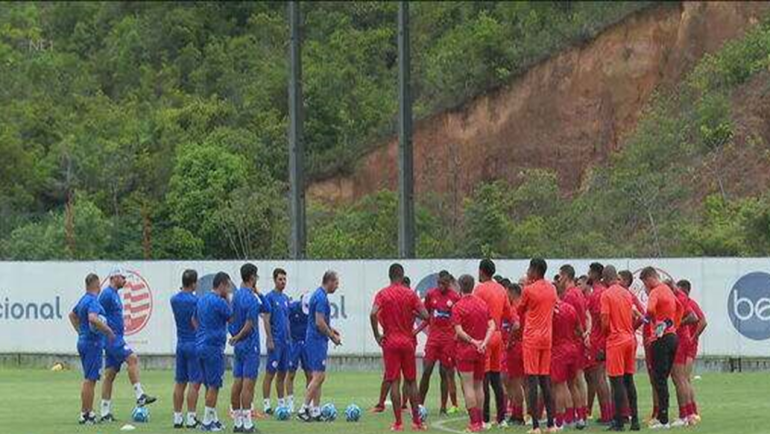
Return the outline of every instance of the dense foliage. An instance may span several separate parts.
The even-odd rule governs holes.
[[[284,257],[287,253],[287,29],[284,2],[116,3],[13,3],[0,9],[0,258],[24,259]],[[444,212],[441,196],[418,198],[419,256],[568,256],[686,254],[756,254],[768,251],[768,201],[762,198],[733,199],[717,194],[702,209],[667,206],[690,194],[670,156],[702,157],[732,143],[730,91],[768,66],[770,31],[766,26],[704,61],[677,93],[660,95],[640,124],[639,130],[607,168],[598,169],[585,191],[566,199],[558,190],[554,174],[544,171],[529,172],[516,187],[498,183],[480,186],[459,216]],[[415,110],[419,117],[461,103],[476,94],[500,85],[533,64],[571,44],[586,42],[607,26],[648,5],[644,2],[420,2],[412,4]],[[306,2],[303,61],[308,169],[312,177],[349,169],[359,154],[393,128],[396,111],[396,2]],[[333,258],[395,256],[397,196],[386,191],[339,209],[309,205],[309,255]]]

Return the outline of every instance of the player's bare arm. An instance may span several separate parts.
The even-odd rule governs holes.
[[[693,312],[689,312],[681,321],[681,325],[696,324],[694,323],[698,322],[698,318]]]
[[[379,313],[379,306],[375,304],[372,308],[370,315],[370,323],[375,341],[376,341],[379,346],[382,346],[383,336],[379,329],[378,317]]]
[[[480,353],[485,353],[490,340],[491,340],[492,336],[495,331],[496,327],[494,320],[490,319],[488,322],[486,334],[484,340],[476,347]]]
[[[481,342],[476,340],[471,337],[463,330],[461,325],[455,325],[455,332],[458,339],[459,340],[463,342],[468,343],[477,347],[479,343]]]
[[[335,334],[334,330],[330,328],[325,319],[324,315],[320,312],[316,312],[315,317],[315,323],[320,332],[326,336],[337,346],[341,345],[341,339],[339,334]]]
[[[271,319],[271,313],[268,312],[261,314],[265,327],[266,341],[266,345],[269,350],[274,350],[275,346],[272,334]]]
[[[697,327],[693,336],[693,339],[697,340],[699,338],[706,328],[708,324],[704,316],[703,318],[699,318]]]
[[[95,328],[100,332],[105,335],[108,339],[110,341],[114,340],[115,336],[113,331],[107,324],[100,320],[96,313],[89,313],[88,318],[89,324]]]
[[[76,333],[79,333],[79,329],[80,323],[78,316],[73,310],[69,314],[69,319],[72,326]]]
[[[245,336],[249,334],[253,328],[253,321],[250,319],[245,322],[243,327],[241,329],[235,336],[231,337],[229,341],[230,345],[233,345],[239,341]]]

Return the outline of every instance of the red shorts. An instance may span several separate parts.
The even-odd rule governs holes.
[[[473,373],[473,379],[476,381],[483,381],[486,372],[485,369],[486,362],[484,357],[480,357],[476,359],[459,359],[456,361],[457,365],[457,370],[461,373]]]
[[[434,362],[438,361],[444,368],[453,368],[455,365],[455,341],[446,341],[442,342],[437,340],[433,341],[429,340],[426,344],[425,349],[425,360],[429,362]]]
[[[501,362],[503,355],[503,343],[500,331],[493,333],[492,337],[487,347],[486,354],[485,368],[486,372],[501,372]]]
[[[399,378],[399,374],[403,373],[404,379],[408,381],[412,381],[416,379],[416,363],[415,346],[411,345],[394,346],[387,348],[383,348],[383,356],[385,368],[385,381],[394,381]]]
[[[570,346],[569,348],[559,347],[554,347],[551,360],[551,368],[550,372],[552,383],[561,383],[573,380],[576,376],[579,369],[579,364],[580,360],[578,356],[578,352],[574,347]]]
[[[630,340],[619,345],[608,346],[606,352],[606,371],[608,377],[616,377],[635,373],[636,357],[636,344],[635,340]]]
[[[525,375],[524,371],[523,350],[520,342],[518,343],[506,351],[506,371],[510,379],[511,378],[519,378]]]
[[[692,346],[690,341],[679,341],[676,352],[674,362],[675,365],[684,365],[687,363],[689,356],[691,352],[691,346]]]
[[[524,371],[526,375],[550,375],[551,361],[551,348],[543,349],[523,347],[523,351]]]
[[[589,346],[587,350],[586,361],[584,368],[589,369],[599,366],[605,362],[603,361],[598,361],[600,352],[605,351],[605,341],[597,341],[591,340]],[[605,355],[605,361],[606,359],[606,353]]]

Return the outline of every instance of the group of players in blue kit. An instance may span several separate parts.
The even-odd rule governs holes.
[[[336,292],[339,282],[337,272],[327,271],[323,276],[321,286],[310,295],[293,301],[284,293],[287,277],[286,270],[276,268],[273,272],[274,289],[265,295],[257,289],[258,268],[249,262],[240,268],[241,284],[235,292],[229,275],[221,271],[214,276],[212,290],[199,298],[196,294],[198,278],[196,270],[185,270],[182,275],[182,288],[171,299],[177,334],[175,382],[173,400],[175,428],[198,428],[204,431],[222,431],[225,427],[219,420],[216,408],[225,370],[225,347],[228,342],[233,348],[233,381],[230,398],[231,414],[234,420],[233,432],[251,433],[255,431],[253,402],[260,361],[259,317],[264,321],[268,359],[263,385],[264,412],[272,413],[269,393],[274,379],[279,407],[294,413],[293,384],[296,372],[301,367],[306,376],[305,398],[296,416],[305,422],[320,421],[320,403],[330,340],[337,346],[341,343],[339,332],[330,326],[331,309],[327,295]],[[101,422],[113,421],[110,397],[114,378],[123,362],[127,362],[130,379],[137,394],[137,408],[152,403],[156,399],[145,394],[138,380],[138,357],[123,340],[123,323],[122,304],[118,291],[125,283],[125,272],[118,269],[110,273],[110,286],[100,292],[99,278],[91,273],[86,279],[86,292],[69,315],[78,335],[78,350],[84,371],[80,424],[92,424],[98,422],[92,410],[95,385],[100,378],[103,353],[105,366]],[[202,422],[198,420],[196,409],[201,384],[205,387],[205,404]],[[187,415],[182,414],[185,398],[187,402]]]

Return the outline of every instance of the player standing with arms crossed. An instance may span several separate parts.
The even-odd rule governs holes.
[[[85,293],[74,307],[69,315],[69,319],[78,336],[77,348],[82,367],[84,380],[81,389],[81,413],[78,424],[85,425],[92,425],[96,423],[96,416],[93,411],[93,405],[96,383],[100,378],[105,337],[109,341],[113,341],[115,337],[114,333],[100,317],[106,313],[98,300],[100,290],[99,277],[91,272],[85,279]]]
[[[543,258],[533,258],[530,262],[527,274],[529,284],[524,287],[518,313],[523,319],[524,326],[523,339],[523,350],[524,368],[528,383],[527,394],[528,410],[532,418],[533,427],[529,434],[539,434],[539,415],[537,411],[538,391],[539,384],[546,409],[548,431],[553,432],[554,425],[553,405],[550,374],[554,308],[557,300],[556,290],[552,284],[543,279],[548,268],[546,262]]]
[[[297,370],[301,368],[305,374],[305,389],[310,384],[311,377],[305,353],[305,342],[308,324],[308,314],[304,311],[309,301],[303,293],[298,299],[291,302],[289,306],[289,321],[291,338],[290,343],[290,352],[288,366],[288,375],[286,381],[287,404],[289,408],[290,413],[294,413],[295,409],[294,392],[294,382]]]
[[[224,353],[227,336],[227,324],[233,313],[227,300],[231,285],[230,276],[223,272],[219,272],[214,276],[212,291],[208,292],[198,300],[195,317],[198,327],[196,333],[196,352],[198,356],[203,384],[206,387],[204,417],[200,430],[210,432],[217,432],[222,431],[224,427],[219,420],[216,410],[219,390],[222,386],[225,367],[225,357]]]
[[[126,272],[121,268],[114,268],[109,276],[110,285],[99,294],[99,301],[104,309],[109,328],[114,332],[115,338],[105,346],[105,375],[102,383],[101,422],[111,422],[115,420],[112,414],[112,403],[111,399],[114,380],[119,372],[123,363],[127,364],[128,375],[136,396],[136,405],[140,407],[155,402],[156,398],[145,394],[139,379],[140,370],[138,357],[125,341],[124,336],[124,316],[122,300],[118,291],[124,287],[126,282]]]
[[[438,287],[428,291],[425,298],[424,305],[430,317],[429,321],[422,322],[425,325],[429,324],[427,342],[425,346],[425,353],[422,377],[420,383],[420,402],[423,406],[429,389],[431,376],[436,362],[440,362],[440,373],[442,384],[446,383],[447,394],[451,396],[455,408],[457,404],[455,378],[455,331],[451,316],[453,306],[460,300],[460,295],[451,288],[451,274],[443,269],[438,275]],[[445,394],[443,389],[440,413],[447,414]]]
[[[272,413],[270,394],[270,387],[274,377],[276,384],[277,405],[281,407],[285,405],[285,381],[289,367],[290,345],[289,312],[289,298],[284,292],[287,282],[287,272],[283,269],[277,268],[273,270],[274,289],[264,297],[270,308],[270,323],[265,325],[270,327],[274,347],[268,349],[268,363],[263,381],[263,397],[264,411],[267,415]]]
[[[624,402],[628,402],[630,409],[632,431],[639,431],[640,427],[638,418],[637,395],[633,377],[636,363],[636,344],[634,320],[642,315],[634,305],[631,293],[626,289],[618,284],[616,270],[611,264],[603,268],[603,280],[610,287],[603,292],[601,300],[601,312],[602,326],[607,336],[606,348],[607,356],[606,362],[607,374],[610,379],[614,404],[614,420],[609,429],[611,431],[623,431],[625,418],[623,414]]]
[[[486,372],[484,384],[484,397],[483,416],[485,424],[490,422],[490,402],[489,385],[494,390],[497,414],[496,422],[501,425],[505,420],[506,405],[500,372],[503,354],[502,325],[502,319],[504,315],[510,308],[506,290],[493,279],[496,269],[494,262],[489,259],[484,259],[480,261],[478,273],[479,283],[474,290],[474,294],[486,303],[492,318],[495,322],[495,332],[486,349]]]
[[[171,298],[170,302],[175,321],[177,338],[175,357],[176,366],[175,373],[175,384],[173,396],[174,416],[174,428],[196,428],[199,424],[196,415],[196,410],[201,380],[200,366],[196,351],[196,334],[197,324],[195,318],[198,299],[195,294],[198,280],[198,276],[195,270],[188,269],[182,273],[182,289]],[[187,420],[185,424],[182,412],[186,388],[187,390]]]
[[[298,418],[306,422],[320,421],[320,404],[322,393],[322,388],[325,378],[326,363],[328,356],[328,344],[330,339],[337,346],[341,345],[341,338],[339,332],[330,326],[331,307],[327,296],[334,293],[338,289],[339,281],[337,273],[331,270],[324,273],[322,280],[322,286],[316,289],[310,299],[308,311],[309,321],[305,343],[305,352],[308,363],[308,368],[311,373],[311,381],[306,390],[304,403],[298,414]]]
[[[260,359],[260,344],[258,320],[260,313],[269,313],[269,306],[263,304],[262,299],[257,296],[258,269],[254,264],[248,263],[242,266],[240,270],[242,281],[240,288],[234,293],[232,305],[232,319],[229,326],[231,337],[229,342],[234,348],[233,377],[233,385],[231,391],[231,404],[234,414],[234,432],[251,433],[255,431],[252,415],[252,407],[255,385],[258,374]]]
[[[395,421],[391,428],[392,431],[403,431],[401,403],[401,396],[398,379],[402,374],[412,411],[412,430],[420,431],[428,429],[420,419],[418,407],[420,403],[416,385],[416,347],[413,333],[415,318],[428,319],[428,313],[416,293],[403,285],[404,268],[398,263],[389,266],[390,285],[380,290],[376,295],[370,315],[370,322],[375,340],[382,347],[385,366],[385,379],[390,387]],[[382,335],[378,327],[381,323],[383,330]]]
[[[466,407],[470,417],[470,423],[467,430],[471,432],[482,432],[484,423],[481,407],[484,400],[483,380],[486,374],[486,349],[495,331],[495,323],[485,302],[473,294],[474,280],[470,275],[463,275],[458,279],[462,296],[452,309],[452,316],[457,340],[456,357],[458,370],[462,378]]]

